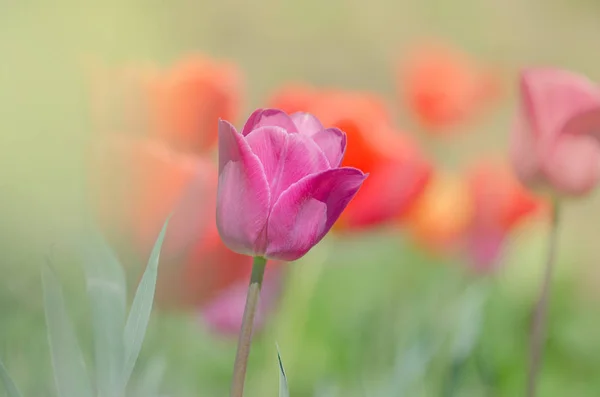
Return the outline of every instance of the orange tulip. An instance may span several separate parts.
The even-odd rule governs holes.
[[[271,99],[270,106],[276,107],[288,112],[304,111],[312,113],[320,119],[324,125],[338,127],[347,134],[348,144],[342,165],[356,167],[370,174],[359,192],[343,213],[336,225],[336,229],[358,229],[377,225],[401,216],[406,212],[423,189],[429,177],[430,165],[423,157],[414,143],[392,128],[392,121],[384,102],[374,94],[337,90],[318,90],[307,86],[293,85],[279,90]]]
[[[204,153],[216,144],[218,135],[218,119],[235,120],[239,115],[242,86],[241,73],[234,64],[215,60],[201,56],[192,56],[182,60],[149,84],[150,101],[156,136],[159,139],[169,143],[176,149],[193,153]]]
[[[465,54],[454,48],[437,43],[428,43],[415,47],[397,67],[397,89],[409,109],[428,132],[442,132],[468,121],[479,114],[487,105],[498,97],[499,82],[497,76],[487,69],[479,65]]]

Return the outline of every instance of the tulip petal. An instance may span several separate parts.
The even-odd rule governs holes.
[[[270,196],[269,189],[263,166],[242,135],[229,123],[220,119],[219,124],[219,176],[217,198],[217,211],[216,215],[219,232],[226,245],[232,250],[239,253],[250,255],[260,254],[258,244],[259,237],[266,224],[270,203]]]
[[[277,200],[280,194],[291,185],[304,177],[330,168],[328,160],[317,144],[308,136],[301,134],[290,134],[280,127],[267,126],[256,129],[246,136],[246,140],[253,152],[260,160],[263,165],[273,201]]]
[[[247,136],[252,131],[261,127],[268,126],[274,126],[281,127],[289,133],[298,133],[298,129],[290,117],[284,112],[278,109],[258,109],[251,114],[243,128],[242,133],[243,136]]]
[[[323,238],[358,191],[367,176],[357,169],[347,167],[327,170],[317,174],[309,175],[291,186],[283,192],[273,207],[269,219],[267,229],[267,239],[268,243],[265,254],[267,258],[289,261],[296,260],[305,254]]]
[[[556,141],[548,153],[549,154],[543,158],[547,159],[543,165],[544,172],[551,184],[562,193],[576,196],[585,194],[592,190],[600,180],[600,146],[595,137],[588,135],[562,135]]]
[[[568,71],[546,68],[529,69],[522,72],[521,81],[522,104],[525,116],[530,124],[533,134],[539,138],[551,138],[560,133],[563,126],[574,116],[583,112],[600,106],[600,91],[597,86],[583,76]]]
[[[299,132],[306,135],[312,136],[321,131],[324,130],[324,127],[318,119],[314,116],[308,113],[304,112],[298,112],[290,115],[290,117],[296,126]]]
[[[370,176],[355,199],[351,202],[342,216],[342,225],[349,229],[364,229],[388,222],[406,215],[425,190],[432,176],[431,166],[426,162],[416,158],[411,158],[406,161],[398,159],[390,160],[382,160],[370,170]]]
[[[540,182],[542,178],[535,139],[527,126],[526,116],[520,116],[511,132],[509,150],[509,154],[516,176],[520,179],[523,184],[531,186]]]
[[[329,128],[318,132],[312,137],[315,142],[321,149],[328,160],[331,167],[335,168],[339,167],[343,159],[345,153],[347,137],[344,132],[337,128]]]
[[[581,135],[585,134],[593,136],[600,142],[600,102],[598,106],[582,112],[573,116],[562,128],[562,134],[568,135],[569,134]]]

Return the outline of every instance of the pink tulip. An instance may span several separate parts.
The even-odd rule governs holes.
[[[594,188],[600,179],[600,88],[584,77],[567,71],[552,69],[529,69],[522,72],[520,86],[521,108],[517,127],[513,131],[511,142],[511,156],[516,173],[523,183],[532,187],[548,187],[560,194],[574,196],[584,195]]]
[[[231,250],[243,254],[287,261],[296,260],[304,255],[323,238],[358,191],[367,175],[358,169],[340,166],[346,148],[346,134],[337,128],[324,128],[317,118],[307,113],[296,113],[289,115],[277,109],[259,109],[251,115],[240,133],[227,121],[219,120],[219,175],[217,205],[217,225],[222,239]]]

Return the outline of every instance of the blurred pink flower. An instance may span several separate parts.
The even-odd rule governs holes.
[[[276,109],[259,109],[250,116],[241,133],[237,132],[234,126],[225,121],[219,121],[219,179],[217,201],[217,225],[222,239],[230,249],[243,254],[287,261],[295,260],[301,257],[323,238],[358,191],[367,176],[359,169],[340,166],[346,147],[346,134],[337,128],[324,128],[318,119],[307,113],[297,113],[290,115]]]
[[[248,280],[242,280],[223,291],[204,307],[200,310],[200,318],[212,331],[223,336],[228,337],[234,336],[238,334],[241,327],[248,287]],[[260,299],[256,315],[254,321],[254,331],[259,330],[263,327],[270,312],[275,309],[281,290],[281,286],[283,279],[283,270],[280,266],[268,266],[265,273]]]
[[[583,76],[568,71],[548,68],[525,69],[521,74],[520,85],[521,100],[517,125],[512,132],[510,153],[513,165],[520,180],[530,187],[549,188],[556,193],[568,196],[579,196],[590,192],[597,184],[600,178],[600,88]]]

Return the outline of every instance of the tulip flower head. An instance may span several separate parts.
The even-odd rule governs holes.
[[[334,228],[339,232],[360,231],[378,226],[402,217],[409,211],[429,181],[432,167],[419,148],[407,135],[397,130],[393,125],[393,119],[384,100],[373,93],[330,89],[320,89],[295,84],[284,87],[273,95],[271,102],[275,107],[283,109],[288,112],[306,111],[316,115],[323,123],[339,128],[346,133],[349,145],[343,161],[343,165],[357,168],[369,173],[369,179],[365,182],[360,191],[342,215]]]
[[[155,132],[157,138],[169,143],[175,149],[190,153],[203,154],[211,150],[217,140],[217,129],[216,120],[220,117],[230,119],[237,118],[243,89],[243,77],[237,66],[231,62],[218,60],[202,55],[195,55],[181,60],[169,70],[159,75],[148,85]]]
[[[466,236],[466,252],[469,258],[472,269],[480,273],[486,273],[494,271],[500,264],[500,259],[507,239],[512,231],[526,221],[537,215],[546,214],[546,203],[540,198],[534,195],[519,183],[514,176],[507,164],[503,162],[494,162],[486,158],[473,166],[466,176],[473,203],[473,215]]]
[[[567,196],[580,196],[589,193],[597,184],[600,178],[600,88],[584,77],[571,72],[555,69],[529,69],[522,72],[520,83],[520,97],[521,101],[517,125],[512,131],[510,153],[513,166],[519,179],[528,186],[549,189],[555,194]]]
[[[317,118],[307,113],[296,113],[289,115],[277,109],[259,109],[251,115],[240,133],[227,121],[219,120],[219,175],[217,201],[217,225],[222,239],[229,248],[236,252],[257,257],[290,261],[300,258],[322,239],[358,191],[367,175],[358,169],[350,167],[340,167],[346,147],[346,134],[337,128],[325,128]]]
[[[447,172],[437,172],[415,205],[408,214],[406,218],[406,225],[417,243],[435,253],[445,253],[455,250],[468,227],[473,215],[473,202],[466,183],[459,175]]]
[[[399,63],[397,71],[397,88],[399,93],[403,98],[408,108],[428,132],[436,134],[445,133],[469,121],[477,116],[492,102],[498,97],[498,80],[497,76],[466,54],[451,46],[437,42],[428,42],[417,46],[409,52],[408,56]]]

